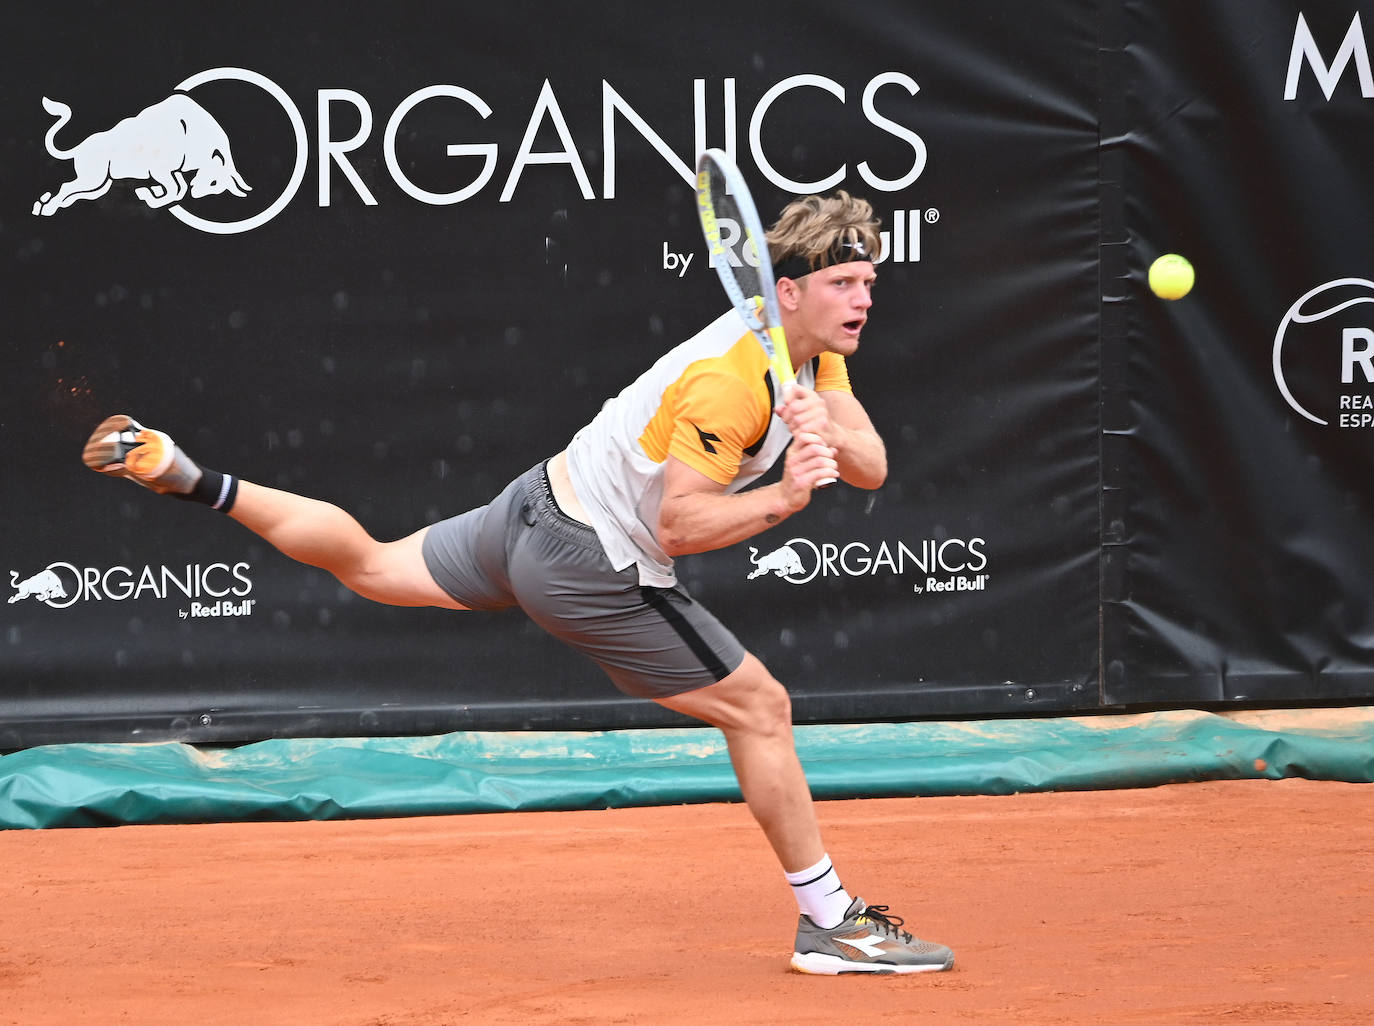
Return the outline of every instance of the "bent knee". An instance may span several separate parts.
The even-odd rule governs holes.
[[[770,676],[767,684],[761,691],[752,709],[747,728],[752,732],[762,734],[777,734],[792,731],[792,706],[790,695],[782,684]]]
[[[716,684],[670,697],[655,699],[663,706],[698,719],[720,729],[727,734],[790,735],[792,710],[790,697],[785,687],[773,677],[758,659],[747,652],[744,661],[739,667]]]
[[[787,689],[753,656],[748,656],[740,668],[720,683],[724,688],[731,689],[730,716],[727,721],[718,725],[724,730],[735,730],[764,735],[790,731],[792,722],[792,703]]]

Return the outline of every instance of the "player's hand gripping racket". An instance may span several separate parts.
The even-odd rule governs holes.
[[[768,355],[783,398],[795,378],[777,301],[775,280],[764,230],[747,184],[733,160],[721,149],[706,149],[700,156],[697,166],[697,204],[710,258],[734,307]],[[723,219],[737,223],[743,238],[740,265],[734,266],[721,237],[720,223]],[[819,482],[818,488],[834,484],[834,478]]]

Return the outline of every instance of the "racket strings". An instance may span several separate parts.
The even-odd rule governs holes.
[[[762,328],[763,286],[757,267],[761,243],[748,228],[740,208],[726,192],[724,182],[713,177],[710,187],[711,204],[714,209],[717,232],[724,220],[733,223],[743,235],[743,244],[738,246],[738,252],[722,244],[724,251],[715,257],[723,271],[722,278],[732,301],[743,313],[746,306],[755,309],[755,317],[746,319],[754,330]]]
[[[736,312],[764,350],[779,380],[784,386],[794,379],[781,323],[767,238],[747,185],[730,156],[723,151],[705,150],[698,160],[697,189],[698,211],[714,267]]]

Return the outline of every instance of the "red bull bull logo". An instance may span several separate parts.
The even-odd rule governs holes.
[[[55,159],[72,161],[74,176],[52,192],[45,192],[33,206],[33,214],[48,217],[80,200],[93,200],[105,194],[115,182],[138,182],[133,191],[149,208],[158,209],[178,203],[188,196],[198,198],[227,192],[244,198],[251,189],[235,167],[227,134],[211,114],[187,94],[176,93],[103,131],[95,132],[66,150],[57,146],[57,136],[72,119],[72,107],[62,102],[43,98],[43,108],[57,119],[45,136],[46,149]]]
[[[292,99],[270,79],[247,69],[224,67],[196,73],[175,86],[172,94],[102,131],[96,131],[69,145],[62,145],[74,115],[72,106],[44,96],[42,106],[55,120],[45,135],[45,148],[53,159],[72,162],[71,177],[35,200],[31,213],[48,218],[80,201],[99,199],[116,185],[127,186],[136,198],[152,209],[163,210],[189,226],[216,235],[238,234],[262,225],[277,215],[294,197],[304,177],[309,155],[309,142],[303,118]],[[187,209],[185,202],[220,195],[246,199],[254,189],[236,162],[228,131],[191,93],[208,82],[238,81],[266,93],[284,111],[296,141],[296,159],[286,186],[275,199],[253,209],[237,220],[209,220]]]

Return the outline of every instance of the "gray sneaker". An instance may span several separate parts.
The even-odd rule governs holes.
[[[177,447],[170,437],[163,432],[145,428],[129,416],[120,414],[107,417],[92,433],[83,450],[83,462],[90,468],[99,472],[128,478],[158,493],[189,494],[202,475],[201,469]]]
[[[867,906],[857,897],[847,911],[845,920],[831,930],[818,927],[806,914],[800,917],[792,968],[803,973],[826,975],[857,973],[891,974],[950,970],[953,966],[954,954],[948,947],[921,940],[902,930],[903,919],[888,914],[888,905]]]

